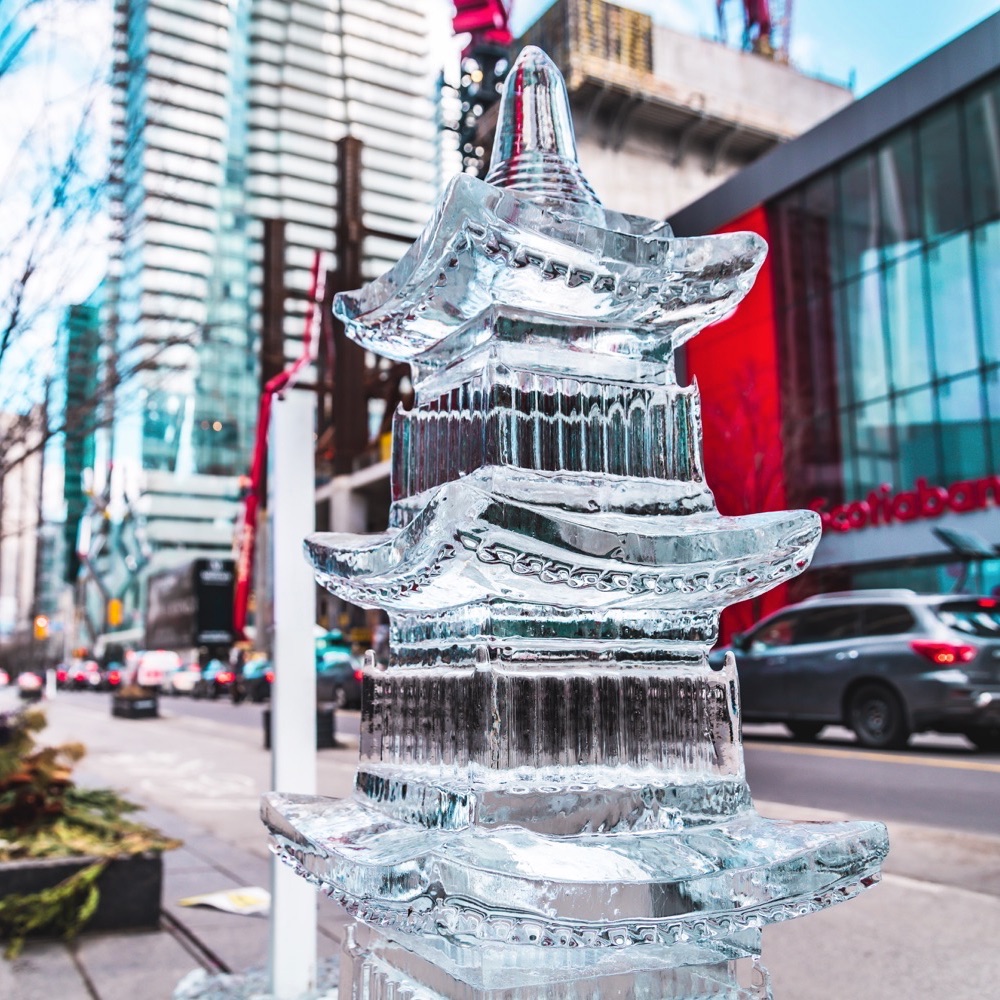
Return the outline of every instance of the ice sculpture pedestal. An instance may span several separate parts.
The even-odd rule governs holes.
[[[344,952],[351,962],[343,966],[340,997],[373,1000],[394,997],[427,1000],[444,997],[466,1000],[538,1000],[551,997],[560,1000],[607,1000],[626,996],[632,1000],[697,1000],[702,997],[732,1000],[756,1000],[770,996],[767,973],[757,962],[748,963],[738,976],[736,959],[678,966],[669,963],[678,956],[580,950],[542,953],[512,945],[491,947],[449,946],[440,938],[425,936],[400,940],[358,922],[350,928]],[[759,952],[760,930],[726,946],[736,955],[752,956]]]
[[[806,567],[820,535],[819,518],[809,510],[720,517],[703,474],[699,391],[676,383],[675,348],[740,302],[764,259],[764,242],[750,232],[680,240],[663,224],[606,211],[579,172],[562,77],[543,53],[529,47],[512,69],[501,107],[493,163],[486,181],[456,177],[421,237],[392,270],[359,292],[339,295],[335,307],[350,336],[368,349],[412,365],[415,406],[394,416],[391,527],[377,536],[319,534],[305,546],[320,583],[354,604],[385,609],[390,619],[390,662],[364,668],[359,771],[353,796],[341,801],[268,795],[262,809],[276,853],[357,916],[342,999],[417,998],[768,997],[767,976],[739,985],[736,960],[759,953],[762,927],[850,897],[878,880],[888,841],[882,824],[772,822],[757,815],[745,780],[735,659],[714,670],[708,660],[724,606],[762,593]]]

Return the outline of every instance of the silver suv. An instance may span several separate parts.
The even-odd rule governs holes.
[[[1000,599],[990,597],[923,595],[907,590],[873,590],[824,594],[784,608],[731,640],[738,657],[743,717],[746,722],[783,722],[797,739],[814,739],[828,723],[850,726],[863,746],[877,748],[905,747],[911,733],[929,730],[965,734],[981,751],[1000,751]],[[719,667],[726,648],[713,651],[710,661]]]

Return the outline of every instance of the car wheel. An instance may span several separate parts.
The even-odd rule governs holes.
[[[1000,752],[1000,726],[986,726],[973,728],[965,733],[966,737],[972,742],[977,749],[983,752]]]
[[[786,722],[785,725],[795,740],[802,742],[813,742],[822,731],[826,724],[806,721],[795,721],[793,722]]]
[[[884,684],[870,683],[859,687],[851,696],[848,712],[848,721],[860,744],[865,747],[881,749],[895,749],[905,747],[908,741],[909,733],[902,705],[897,695]]]

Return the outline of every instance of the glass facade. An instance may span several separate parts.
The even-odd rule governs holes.
[[[910,488],[918,477],[942,485],[988,476],[1000,469],[1000,74],[900,128],[768,204],[773,243],[779,345],[785,364],[783,394],[786,461],[792,505],[807,505],[819,496],[833,503],[863,499],[886,483],[894,492]]]
[[[185,478],[197,474],[235,477],[245,471],[249,459],[257,394],[256,352],[248,289],[251,265],[245,193],[247,46],[250,0],[206,0],[197,7],[174,0],[131,0],[117,5],[115,26],[117,117],[112,168],[120,227],[119,250],[110,303],[124,369],[142,368],[139,378],[129,378],[117,402],[115,459],[138,470],[170,472]]]

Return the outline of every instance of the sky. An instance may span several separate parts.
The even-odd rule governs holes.
[[[791,35],[791,60],[800,70],[841,83],[853,82],[856,97],[864,95],[997,10],[1000,5],[989,0],[809,0],[794,0]],[[620,0],[620,5],[652,14],[655,21],[684,32],[714,37],[716,29],[715,0]],[[512,22],[516,34],[552,4],[553,0],[513,0]],[[726,0],[731,9],[741,8],[740,0]]]

